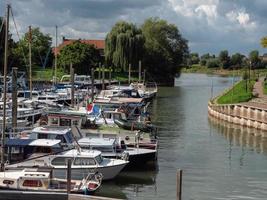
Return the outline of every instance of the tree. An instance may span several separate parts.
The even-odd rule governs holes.
[[[105,41],[105,56],[107,65],[110,65],[122,70],[126,71],[126,70],[131,63],[132,66],[137,68],[139,60],[142,60],[143,51],[144,43],[144,38],[142,34],[142,31],[133,24],[122,21],[115,24],[111,31],[107,35]]]
[[[33,67],[42,67],[46,61],[47,66],[52,66],[53,57],[51,49],[52,39],[50,35],[42,33],[39,28],[32,28],[32,41],[31,45],[32,57],[32,63]],[[19,62],[21,66],[28,67],[29,46],[29,32],[28,32],[24,34],[24,35],[18,42],[16,46],[13,51],[15,56],[19,59],[18,63]]]
[[[259,52],[258,50],[254,50],[250,52],[249,57],[251,63],[251,67],[254,68],[254,69],[259,67],[261,63],[261,61],[259,57]]]
[[[230,58],[228,54],[228,51],[226,50],[224,50],[220,52],[219,56],[219,60],[222,66],[222,68],[226,69],[227,68],[230,66]]]
[[[244,56],[245,55],[241,55],[240,53],[236,53],[232,55],[231,58],[230,62],[232,66],[240,68],[242,64]]]
[[[207,59],[208,61],[211,57],[209,53],[205,54],[203,54],[200,58],[200,63],[202,66],[206,66],[207,62]]]
[[[261,40],[261,44],[263,48],[267,48],[267,37],[263,37]]]
[[[207,60],[207,64],[206,64],[208,68],[216,68],[220,67],[220,63],[218,59],[216,58],[211,58]]]
[[[153,76],[155,80],[161,83],[169,84],[173,84],[173,81],[175,74],[180,72],[181,66],[187,60],[189,53],[187,42],[188,41],[184,39],[176,26],[172,24],[168,24],[167,21],[156,18],[148,18],[142,26],[142,31],[144,35],[145,39],[145,55],[143,60],[148,72]]]
[[[81,43],[79,40],[74,42],[73,43],[63,47],[60,51],[60,53],[58,59],[59,66],[63,68],[67,71],[69,71],[71,62],[77,74],[90,74],[90,71],[92,67],[96,67],[98,64],[101,58],[100,57],[100,52],[92,45]]]
[[[198,53],[191,53],[190,56],[189,60],[190,58],[190,63],[193,64],[199,64],[200,60],[199,55]]]

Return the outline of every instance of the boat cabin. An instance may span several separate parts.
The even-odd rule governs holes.
[[[48,172],[40,172],[36,170],[38,169],[24,169],[26,170],[16,171],[9,171],[0,174],[0,187],[5,188],[8,186],[8,188],[12,189],[27,190],[45,190],[48,188],[50,180],[50,173]]]
[[[87,112],[85,108],[79,108],[79,110],[71,110],[69,109],[57,111],[48,111],[47,114],[48,119],[47,124],[49,126],[55,126],[66,127],[77,126],[80,128],[84,128],[82,127],[86,126],[87,118]]]
[[[57,140],[37,139],[8,139],[5,145],[5,155],[10,164],[11,163],[24,160],[37,154],[38,156],[40,155],[47,154],[60,151],[62,150],[62,148],[60,144],[62,140]]]

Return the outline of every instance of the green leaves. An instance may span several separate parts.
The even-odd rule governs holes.
[[[156,18],[151,18],[146,20],[142,26],[142,31],[145,38],[145,55],[143,60],[148,72],[153,76],[156,81],[163,83],[167,83],[172,82],[174,77],[177,72],[179,73],[182,64],[185,63],[189,55],[189,51],[187,43],[187,40],[184,39],[176,26],[172,24],[168,24],[167,21]]]
[[[86,44],[79,41],[76,41],[64,47],[61,50],[58,58],[59,64],[61,67],[68,71],[69,69],[70,64],[72,63],[74,68],[75,68],[75,73],[82,74],[90,74],[90,71],[91,67],[96,67],[100,61],[100,52],[92,45]]]
[[[118,69],[125,71],[130,63],[137,69],[138,61],[142,59],[144,44],[144,38],[140,29],[133,24],[121,21],[115,24],[115,25],[106,37],[105,48],[105,56],[107,65],[112,66]]]

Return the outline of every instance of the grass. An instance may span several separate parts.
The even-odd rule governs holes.
[[[50,68],[45,68],[47,69],[39,69],[34,71],[33,76],[33,80],[37,80],[50,81],[52,80],[54,72],[54,70]],[[62,70],[63,69],[58,69],[57,72],[57,76],[59,79],[64,75],[67,73]]]
[[[208,74],[225,75],[231,75],[235,74],[235,76],[242,76],[245,72],[246,70],[248,74],[248,67],[245,67],[241,69],[234,69],[236,70],[229,69],[213,68],[209,68],[206,66],[202,66],[198,64],[187,67],[186,67],[182,69],[182,73],[201,73]],[[267,69],[254,69],[256,70],[251,70],[251,76],[254,77],[266,76],[267,74]]]
[[[253,98],[252,90],[255,83],[255,81],[251,81],[249,85],[249,81],[247,84],[248,84],[247,92],[246,89],[246,82],[244,79],[236,84],[229,90],[224,94],[217,99],[217,103],[220,104],[228,104],[235,103],[246,102]]]

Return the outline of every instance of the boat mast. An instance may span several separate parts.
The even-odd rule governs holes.
[[[31,26],[29,26],[29,37],[28,35],[29,39],[28,37],[29,42],[28,40],[29,44],[29,79],[30,99],[32,99],[32,55],[31,57],[32,53],[31,55],[32,38],[32,33]]]
[[[6,93],[7,87],[6,78],[7,74],[8,58],[8,45],[9,27],[9,18],[10,6],[11,5],[7,4],[6,12],[5,27],[5,44],[4,61],[4,82],[3,107],[3,117],[1,141],[1,171],[4,171],[4,152],[5,138],[6,120]]]
[[[54,83],[58,82],[57,81],[57,55],[59,48],[58,50],[57,43],[57,36],[58,28],[56,24],[56,32],[55,47],[55,64],[54,79]]]

